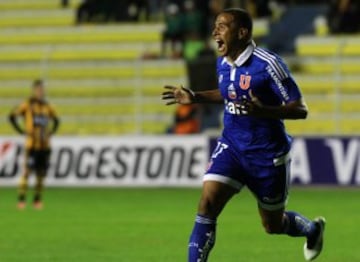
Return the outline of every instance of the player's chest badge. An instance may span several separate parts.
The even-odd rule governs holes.
[[[235,99],[237,98],[237,94],[234,86],[232,85],[234,84],[230,84],[228,87],[228,97],[231,99]]]
[[[218,82],[219,84],[222,83],[223,79],[223,75],[221,73],[218,78]]]
[[[241,74],[240,77],[239,85],[242,90],[245,90],[249,89],[250,85],[251,77],[251,75],[247,75]]]

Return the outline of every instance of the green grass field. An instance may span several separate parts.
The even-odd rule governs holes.
[[[0,261],[10,262],[15,261],[74,261],[79,262],[86,261],[163,262],[175,262],[186,261],[187,240],[192,227],[199,193],[199,189],[48,189],[46,193],[46,208],[38,212],[29,207],[23,211],[16,211],[15,206],[15,189],[0,189]],[[302,254],[303,238],[292,239],[286,236],[270,236],[263,233],[257,213],[255,201],[248,191],[244,191],[230,202],[218,222],[217,242],[209,262],[268,261],[303,261]],[[360,236],[358,225],[360,221],[359,189],[308,189],[293,188],[288,209],[295,209],[311,217],[321,214],[328,219],[324,253],[315,261],[338,262],[351,262],[360,261],[360,251],[358,247]]]

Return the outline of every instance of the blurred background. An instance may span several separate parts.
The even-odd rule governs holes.
[[[222,105],[166,106],[160,97],[164,84],[181,85],[197,90],[217,88],[215,70],[216,51],[210,33],[215,15],[225,7],[244,7],[254,16],[254,37],[258,45],[279,53],[286,60],[308,103],[310,111],[307,121],[286,121],[290,133],[295,136],[292,154],[292,182],[306,186],[292,188],[289,208],[298,210],[310,217],[325,215],[330,225],[326,238],[325,250],[318,262],[360,261],[358,225],[360,218],[359,201],[360,168],[360,0],[76,0],[0,0],[0,214],[0,261],[116,261],[133,262],[186,261],[186,246],[196,210],[204,169],[221,130]],[[11,109],[29,96],[33,79],[44,78],[49,101],[57,108],[61,123],[58,134],[54,136],[50,167],[46,183],[57,188],[49,188],[44,195],[45,209],[40,213],[29,206],[23,211],[16,210],[16,189],[24,162],[23,138],[15,133],[7,119]],[[219,220],[218,244],[212,255],[212,261],[238,261],[240,256],[247,261],[280,261],[303,261],[301,250],[303,239],[274,238],[274,245],[264,235],[256,210],[256,202],[247,190],[229,204]]]
[[[163,84],[184,85],[196,90],[216,88],[214,61],[216,56],[210,36],[214,16],[225,7],[244,7],[256,18],[254,36],[258,45],[268,48],[284,56],[304,94],[310,109],[309,119],[305,122],[292,120],[285,124],[293,135],[316,134],[338,135],[345,134],[358,134],[360,127],[360,70],[359,1],[351,0],[281,0],[206,0],[202,1],[142,0],[83,0],[0,0],[0,134],[14,134],[6,118],[11,108],[26,96],[33,79],[42,78],[46,81],[48,96],[55,105],[63,121],[59,132],[63,135],[101,135],[187,133],[208,132],[218,135],[221,125],[220,116],[222,107],[202,106],[187,108],[165,107],[159,99]],[[193,128],[187,125],[190,118]]]

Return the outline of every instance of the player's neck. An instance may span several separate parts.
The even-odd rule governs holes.
[[[251,40],[247,41],[249,42],[244,43],[240,43],[238,47],[232,51],[230,51],[226,58],[230,63],[234,63],[238,57],[242,54],[251,42]]]
[[[30,100],[40,102],[44,102],[45,99],[44,98],[40,98],[35,96],[31,96],[30,99]]]

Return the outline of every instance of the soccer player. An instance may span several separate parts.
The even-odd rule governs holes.
[[[321,217],[316,218],[312,221],[297,212],[284,210],[288,196],[291,137],[287,135],[282,119],[306,119],[308,111],[298,87],[285,64],[276,54],[256,46],[252,39],[252,19],[246,11],[241,9],[229,9],[223,11],[217,16],[212,35],[217,44],[220,55],[217,62],[217,70],[219,89],[199,92],[194,92],[183,87],[165,86],[167,91],[163,93],[163,99],[168,100],[167,104],[216,103],[225,103],[224,122],[224,130],[212,155],[209,167],[204,176],[202,192],[194,227],[190,239],[188,249],[188,262],[202,262],[207,261],[208,256],[215,243],[216,220],[220,213],[232,196],[240,191],[243,186],[247,186],[256,197],[258,209],[265,231],[270,234],[284,234],[294,237],[306,237],[304,248],[304,255],[306,260],[314,260],[322,250],[325,219]]]
[[[43,184],[47,169],[49,165],[50,149],[50,137],[57,131],[59,124],[59,119],[54,109],[45,99],[45,95],[44,84],[42,80],[34,80],[32,88],[32,96],[17,107],[10,113],[9,118],[10,122],[17,132],[25,136],[26,137],[25,150],[25,162],[24,171],[20,179],[18,195],[18,208],[23,210],[26,206],[26,194],[28,183],[28,179],[31,171],[35,171],[36,177],[35,192],[33,200],[34,208],[39,209],[43,208],[42,197]],[[18,116],[24,118],[24,129],[20,126],[17,120]],[[50,120],[54,121],[52,127],[49,126]]]

